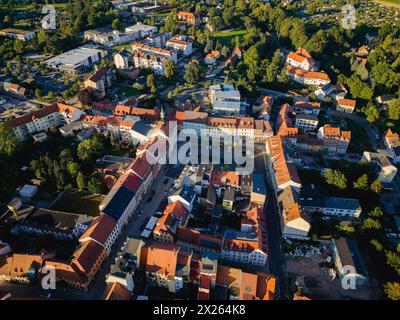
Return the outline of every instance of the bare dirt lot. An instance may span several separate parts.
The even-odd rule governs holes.
[[[333,300],[354,299],[364,300],[379,299],[379,297],[376,292],[372,287],[359,287],[355,289],[346,290],[342,288],[340,279],[336,278],[329,274],[329,268],[324,268],[320,266],[320,263],[326,261],[326,256],[332,256],[329,245],[324,244],[319,246],[320,254],[313,254],[309,256],[300,256],[286,255],[286,263],[288,276],[292,281],[294,291],[295,289],[294,283],[302,290],[302,294],[311,298],[312,299]]]

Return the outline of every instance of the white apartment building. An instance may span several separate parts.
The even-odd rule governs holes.
[[[192,45],[192,40],[187,36],[177,35],[167,41],[166,43],[166,47],[173,50],[180,52],[182,52],[184,56],[188,56],[188,55],[192,54],[193,50]]]
[[[289,53],[286,60],[286,64],[296,68],[299,68],[305,71],[311,71],[315,70],[315,62],[306,49],[300,48],[298,51]]]
[[[155,73],[159,75],[164,75],[165,65],[167,61],[172,61],[175,65],[177,62],[177,53],[173,50],[169,50],[161,49],[157,47],[153,47],[136,42],[132,44],[132,49],[134,53],[134,61],[135,67],[142,68],[152,69]]]
[[[14,128],[14,132],[16,136],[20,141],[24,141],[30,138],[35,134],[40,132],[47,131],[52,127],[56,127],[80,120],[80,119],[85,113],[80,109],[60,103],[57,103],[32,112],[21,117],[16,118],[10,121],[11,126]]]
[[[341,218],[359,218],[362,212],[361,205],[357,199],[338,198],[330,197],[316,199],[312,199],[306,198],[302,199],[302,205],[304,209],[309,213],[313,213],[318,212],[328,216],[333,216]]]
[[[295,125],[295,127],[304,132],[314,131],[318,126],[318,117],[314,115],[306,114],[301,114],[296,116]]]
[[[396,166],[392,165],[388,158],[385,154],[380,152],[375,152],[377,153],[365,151],[363,154],[362,160],[364,160],[368,162],[372,162],[375,166],[378,173],[378,177],[377,179],[383,183],[391,183],[395,177],[397,173],[398,170]]]

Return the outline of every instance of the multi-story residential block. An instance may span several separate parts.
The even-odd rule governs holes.
[[[312,71],[316,70],[316,67],[315,62],[311,56],[306,49],[302,48],[301,48],[295,52],[293,52],[289,53],[286,59],[286,64],[287,64],[295,68],[299,68],[305,71]]]
[[[266,250],[266,246],[263,245],[262,240],[261,232],[256,233],[252,232],[246,233],[239,232],[232,230],[227,230],[224,235],[223,241],[222,248],[220,252],[220,258],[225,260],[260,266],[264,266],[266,264],[268,255]]]
[[[93,240],[102,246],[108,255],[109,255],[112,246],[120,233],[118,229],[116,221],[112,218],[106,215],[102,214],[93,220],[88,229],[83,233],[79,239],[79,242],[83,243],[89,240]]]
[[[318,138],[323,140],[325,150],[332,153],[345,154],[350,143],[351,137],[351,132],[346,130],[341,130],[341,128],[332,126],[327,124],[322,127],[320,127],[317,134]]]
[[[369,284],[368,274],[367,273],[365,267],[358,250],[355,241],[344,238],[338,239],[332,239],[332,244],[334,256],[334,260],[337,271],[340,279],[346,278],[349,284],[353,279],[356,286],[364,286]]]
[[[267,163],[269,171],[272,176],[272,183],[276,193],[282,190],[289,186],[293,186],[296,190],[300,190],[301,184],[296,167],[291,163],[287,162],[284,150],[282,141],[282,137],[278,136],[273,136],[267,140],[266,148],[267,154]]]
[[[208,116],[209,115],[205,112],[185,111],[186,112],[181,111],[177,111],[175,115],[175,118],[177,122],[178,128],[179,129],[190,129],[195,130],[199,137],[204,131],[205,133]]]
[[[114,264],[112,264],[109,272],[106,276],[106,283],[108,285],[117,283],[121,285],[130,292],[133,292],[135,287],[134,279],[134,275],[139,266],[140,261],[136,258],[140,257],[140,252],[141,248],[144,244],[142,240],[138,239],[131,238],[127,238],[124,243],[116,259]]]
[[[18,29],[12,28],[8,28],[0,30],[0,36],[3,36],[11,38],[16,39],[23,41],[28,41],[34,38],[35,36],[35,32]]]
[[[197,253],[201,253],[207,251],[211,251],[219,253],[222,247],[223,240],[217,236],[213,235],[193,229],[185,227],[179,226],[176,239],[176,243],[180,245],[185,251],[192,250]]]
[[[257,99],[255,103],[252,107],[252,112],[256,114],[258,114],[258,118],[263,120],[268,121],[270,120],[271,110],[274,100],[274,98],[270,96],[262,96]]]
[[[358,200],[356,199],[339,198],[330,197],[318,198],[314,199],[310,198],[302,198],[302,205],[305,210],[310,213],[318,212],[328,216],[342,217],[355,218],[359,218],[362,212],[362,209]]]
[[[191,55],[193,51],[192,44],[192,40],[187,36],[180,35],[176,35],[168,40],[166,43],[166,47],[173,50],[180,52],[185,56]]]
[[[215,64],[217,60],[221,55],[220,51],[216,50],[214,50],[205,56],[204,61],[207,65],[213,65]]]
[[[10,121],[10,125],[13,127],[15,135],[20,141],[24,141],[32,137],[34,134],[48,130],[52,127],[56,127],[80,120],[80,119],[85,113],[81,110],[75,107],[59,103],[57,103],[50,106],[37,110],[33,111],[29,114],[18,117]]]
[[[136,42],[132,44],[132,49],[134,53],[134,63],[136,67],[141,68],[145,68],[152,69],[156,74],[163,75],[165,69],[165,65],[167,61],[172,61],[175,65],[177,62],[177,55],[176,51],[172,50],[161,49],[157,47],[154,47],[140,43]]]
[[[379,176],[376,178],[384,184],[387,184],[392,182],[396,175],[398,170],[396,166],[392,165],[388,158],[384,153],[380,152],[375,152],[377,153],[365,151],[363,154],[362,160],[373,163],[373,164]]]
[[[52,58],[45,61],[44,64],[48,67],[67,72],[77,73],[82,72],[89,68],[93,67],[94,64],[98,64],[101,60],[107,56],[107,51],[100,49],[93,45],[88,44],[83,46],[76,48]]]
[[[310,114],[298,114],[300,115],[296,115],[295,126],[300,130],[304,132],[308,132],[313,131],[318,127],[318,123],[319,121],[317,116]]]
[[[296,115],[301,114],[313,115],[318,116],[320,111],[320,103],[318,102],[298,101],[296,101],[292,107],[293,113],[294,111]]]
[[[172,192],[168,197],[168,203],[172,203],[178,201],[183,205],[186,210],[190,212],[193,210],[193,206],[195,202],[196,197],[196,193],[190,188],[186,187],[188,186],[183,185],[178,189]]]
[[[179,11],[177,16],[179,20],[181,20],[186,22],[189,24],[196,26],[199,24],[200,24],[200,16],[196,13],[187,12],[183,11]]]
[[[212,105],[213,111],[229,115],[239,115],[240,111],[241,104],[240,102],[241,98],[239,90],[235,90],[234,85],[224,84],[219,84],[210,86],[209,93],[209,97],[211,105]]]
[[[341,112],[352,113],[353,113],[356,107],[356,100],[346,99],[338,99],[337,101],[336,110]]]
[[[399,134],[394,132],[390,129],[389,128],[385,135],[384,140],[384,144],[385,142],[386,149],[390,154],[393,159],[394,163],[399,163],[400,161],[400,139]]]
[[[290,141],[295,142],[298,134],[299,129],[293,124],[295,115],[290,105],[286,103],[286,104],[282,105],[276,120],[276,129],[277,135],[281,136]]]
[[[175,237],[179,226],[186,226],[187,220],[188,222],[189,212],[183,205],[180,201],[175,201],[168,205],[163,212],[163,216],[158,219],[155,227],[153,230],[153,239],[160,242],[168,243],[173,244],[175,241]]]
[[[276,278],[272,275],[261,272],[253,273],[246,272],[241,269],[226,266],[219,264],[217,271],[217,277],[216,281],[217,285],[227,288],[229,291],[229,300],[273,300],[278,298],[277,285]]]
[[[108,66],[106,66],[93,73],[86,81],[85,79],[84,86],[86,88],[90,88],[103,92],[105,92],[107,88],[111,87],[115,79],[115,70]]]
[[[291,67],[287,69],[287,74],[292,80],[302,84],[309,85],[322,86],[326,85],[330,83],[330,79],[328,75],[324,72],[323,71],[319,72],[315,71],[305,71],[301,69]]]
[[[292,186],[288,186],[279,192],[277,199],[278,201],[278,207],[280,212],[281,218],[281,224],[282,236],[287,238],[302,239],[306,239],[308,235],[310,229],[310,225],[309,220],[306,214],[302,209],[301,204],[300,197],[297,190],[295,190]]]

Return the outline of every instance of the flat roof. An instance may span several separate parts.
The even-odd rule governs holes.
[[[46,64],[53,65],[69,65],[74,66],[79,64],[83,61],[96,54],[104,52],[105,51],[100,49],[96,46],[92,45],[86,45],[71,50],[49,59],[45,61]]]

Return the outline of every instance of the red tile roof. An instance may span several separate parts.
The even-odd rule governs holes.
[[[116,221],[108,215],[100,215],[93,220],[88,229],[84,232],[80,238],[80,241],[87,241],[87,239],[91,239],[96,241],[98,243],[105,245],[105,244],[116,225]]]

